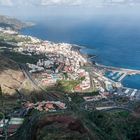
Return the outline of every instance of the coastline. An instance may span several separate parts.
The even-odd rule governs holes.
[[[95,61],[89,59],[91,58],[95,58],[98,56],[93,54],[93,55],[86,53],[81,52],[83,51],[81,50],[86,49],[89,47],[83,46],[82,46],[75,44],[66,43],[66,44],[70,45],[72,50],[75,51],[76,51],[83,57],[87,59],[89,63],[93,63],[93,61],[95,65],[99,65],[98,64],[103,66],[108,67],[121,68],[119,67],[114,66],[110,65],[107,65],[101,64]],[[45,42],[45,41],[48,42],[52,43],[53,45],[53,43],[56,44],[63,44],[64,43],[65,44],[65,42],[60,42],[56,43],[52,41],[41,39],[40,38],[29,35],[31,37],[35,38],[41,41],[42,43],[42,41]],[[28,35],[22,34],[20,31],[19,34],[23,35],[28,36]],[[126,68],[122,67],[122,69],[129,69],[129,68]],[[136,69],[131,69],[131,67],[130,70],[134,70]],[[137,68],[136,70],[138,70]]]
[[[75,44],[71,44],[67,43],[65,44],[69,44],[75,52],[76,50],[80,55],[88,60],[88,64],[90,64],[90,66],[94,66],[92,65],[96,66],[97,62],[98,63],[95,58],[97,57],[95,54],[91,55],[87,53],[83,53],[82,50],[87,49],[88,49],[88,47],[82,46]],[[49,41],[50,42],[55,44],[59,44],[59,42],[55,43],[57,42]],[[49,40],[43,39],[38,39],[41,41],[47,41]],[[111,67],[113,66],[107,65],[102,64],[105,66]],[[114,66],[114,67],[119,68],[119,67]],[[20,32],[20,34],[24,34],[22,33]],[[37,38],[39,37],[34,37]],[[90,47],[89,49],[91,49]]]
[[[91,58],[95,58],[98,56],[94,54],[92,55],[93,54],[83,53],[82,52],[83,49],[87,49],[89,47],[82,46],[75,44],[66,43],[66,44],[70,45],[72,50],[76,51],[82,56],[85,58],[87,58],[90,63],[93,63],[93,61],[89,59]],[[28,36],[29,36],[37,39],[41,41],[42,41],[46,42],[44,41],[56,44],[60,44],[64,43],[65,44],[65,42],[60,42],[56,43],[52,41],[48,40],[44,39],[46,40],[42,39],[40,39],[40,38],[29,35],[25,35]],[[94,62],[95,66],[97,64],[98,66],[98,64],[103,66],[108,67],[121,68],[119,67],[108,65],[101,64],[95,61]],[[122,69],[126,69],[135,70],[135,69],[121,67]],[[19,34],[24,35],[26,34],[22,34],[20,31]],[[89,49],[93,50],[90,48],[89,48]],[[136,69],[136,70],[140,71],[137,69]]]
[[[91,22],[91,23],[86,24],[86,27],[79,23],[80,28],[72,27],[73,30],[70,30],[64,26],[63,32],[57,28],[60,25],[55,24],[54,26],[53,21],[36,21],[36,25],[33,27],[26,29],[28,30],[24,29],[21,31],[22,34],[34,36],[39,38],[43,40],[49,40],[55,42],[55,43],[64,42],[72,44],[76,44],[80,46],[86,46],[83,48],[85,48],[83,52],[90,54],[94,54],[98,57],[95,59],[97,62],[108,66],[121,67],[140,70],[139,57],[138,53],[136,52],[139,52],[139,46],[138,48],[139,41],[135,39],[135,32],[132,32],[132,40],[135,40],[133,41],[124,39],[125,35],[128,39],[130,33],[122,30],[119,32],[117,32],[116,28],[112,28],[111,32],[109,33],[106,29],[102,23],[102,26],[99,26],[92,21]],[[102,27],[104,27],[104,32],[101,32],[103,31],[99,29]],[[131,50],[131,46],[134,46],[132,52]],[[126,57],[124,59],[120,59],[124,57],[122,56]],[[65,21],[63,24],[66,25]],[[118,33],[115,35],[114,32]],[[117,38],[114,36],[119,36]],[[105,22],[103,21],[102,21],[103,24]],[[128,50],[126,46],[128,46]],[[129,32],[129,27],[128,30]]]
[[[56,42],[46,40],[38,39],[38,37],[31,36],[19,33],[15,35],[19,36],[18,37],[24,38],[23,41],[17,43],[18,49],[14,50],[19,52],[22,53],[22,51],[29,52],[28,55],[32,55],[32,53],[40,54],[44,54],[45,52],[50,53],[48,52],[60,55],[65,55],[63,56],[67,59],[63,60],[66,64],[65,69],[69,71],[69,66],[73,73],[72,77],[74,80],[77,75],[78,77],[78,70],[80,71],[84,71],[86,76],[86,80],[82,84],[84,90],[84,83],[89,89],[90,85],[92,87],[97,86],[97,89],[102,93],[105,91],[112,91],[110,90],[117,87],[118,93],[122,92],[121,95],[124,92],[120,90],[126,90],[130,89],[130,87],[126,87],[122,84],[122,80],[128,75],[136,74],[140,74],[140,71],[136,70],[120,68],[110,66],[102,65],[96,62],[94,63],[93,64],[93,60],[90,59],[91,57],[92,56],[82,52],[85,52],[80,50],[82,50],[82,49],[86,51],[86,47],[80,46],[74,44],[66,43],[54,43]],[[108,72],[112,73],[112,77],[109,77],[105,75]],[[34,70],[32,66],[31,67],[31,72],[34,72]],[[96,84],[90,81],[95,80],[97,84],[95,85]],[[135,90],[132,95],[137,91],[138,90]],[[43,67],[38,67],[39,69],[43,68],[44,69]],[[14,32],[10,32],[9,30],[9,34]],[[118,75],[118,80],[114,79],[116,79]],[[132,92],[135,89],[131,89]],[[26,39],[28,38],[29,40]]]

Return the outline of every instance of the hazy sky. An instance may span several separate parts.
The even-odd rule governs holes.
[[[65,15],[69,16],[78,15],[83,16],[86,18],[92,14],[107,14],[116,13],[116,12],[121,15],[123,11],[123,13],[134,13],[134,15],[138,13],[137,10],[140,9],[139,6],[140,0],[0,0],[0,14],[12,16],[21,18],[25,19],[24,18],[32,17],[34,16],[39,17],[47,15],[47,14],[52,16],[53,15]],[[116,9],[119,7],[121,7],[121,9]],[[129,8],[129,9],[126,8],[130,7]],[[115,9],[114,7],[115,5]],[[86,13],[86,17],[85,15]]]
[[[92,4],[101,2],[103,0],[0,0],[0,4],[4,6],[24,6],[22,5],[29,6],[41,6],[56,5],[80,5],[85,4],[83,5],[87,4],[91,4],[92,2]]]
[[[110,2],[117,3],[128,3],[128,2],[132,4],[137,3],[140,1],[138,0],[0,0],[0,5],[3,6],[48,6],[52,5],[50,6],[57,5],[68,5],[66,6],[71,5],[91,5],[89,6],[94,5],[98,5],[105,2],[106,3]]]

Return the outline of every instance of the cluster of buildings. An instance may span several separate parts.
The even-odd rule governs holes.
[[[107,97],[102,95],[97,95],[95,96],[84,96],[83,98],[86,102],[97,101],[104,99],[108,98]]]
[[[126,88],[128,87],[123,87],[118,89],[117,90],[117,91],[112,94],[119,96],[126,97],[127,97],[131,100],[140,100],[140,90],[136,89]]]
[[[17,35],[19,33],[15,31],[10,29],[11,28],[6,27],[8,28],[4,28],[0,27],[0,32],[7,34],[13,35]]]
[[[93,77],[94,85],[96,89],[102,93],[107,92],[105,91],[109,92],[112,92],[117,83],[113,81],[112,81],[104,76],[103,74],[100,74],[94,71],[94,75],[96,75],[96,77]],[[119,86],[121,86],[120,84]]]
[[[86,90],[90,88],[91,87],[90,80],[90,76],[88,72],[81,68],[83,66],[87,63],[88,63],[87,58],[81,54],[78,50],[74,50],[71,44],[61,43],[56,44],[48,41],[41,41],[38,43],[28,43],[24,44],[24,47],[22,46],[18,48],[18,52],[22,53],[22,52],[26,53],[35,54],[42,54],[47,58],[41,59],[40,58],[36,64],[27,64],[30,70],[30,73],[35,73],[40,72],[42,79],[40,80],[43,85],[51,85],[55,84],[58,80],[66,79],[64,80],[76,80],[82,77],[84,77],[80,84],[76,87],[75,88],[76,91]],[[67,76],[62,75],[65,73]],[[35,41],[38,42],[38,40]]]
[[[87,72],[83,69],[79,69],[77,72],[77,73],[80,78],[84,78],[83,79],[80,84],[75,87],[75,90],[78,91],[82,91],[87,90],[91,88],[90,76],[88,72]]]
[[[35,109],[39,111],[53,112],[57,110],[63,110],[67,108],[65,103],[63,103],[59,101],[45,101],[41,102],[38,102],[34,104],[35,103],[28,102],[24,104],[24,106],[27,110],[31,109]]]
[[[52,74],[54,73],[50,74],[46,73],[45,72],[40,75],[41,83],[43,86],[52,86],[56,84],[58,80],[62,80],[63,79],[63,75],[61,74],[54,74],[56,73]]]
[[[37,73],[39,82],[44,86],[49,86],[54,85],[56,84],[58,80],[76,80],[80,78],[82,79],[80,83],[76,86],[74,90],[77,91],[84,91],[90,89],[94,84],[94,88],[95,88],[102,93],[109,92],[114,92],[114,87],[118,89],[122,87],[121,83],[119,81],[121,80],[115,81],[114,82],[114,78],[116,77],[123,76],[119,78],[122,78],[126,75],[121,75],[121,73],[119,73],[112,79],[109,78],[105,76],[103,70],[98,67],[94,67],[94,68],[93,72],[89,74],[86,70],[81,67],[88,63],[88,59],[80,53],[78,49],[74,48],[71,44],[63,43],[56,43],[58,44],[48,41],[43,41],[37,38],[30,36],[21,35],[17,33],[17,32],[7,28],[8,29],[0,28],[0,31],[7,34],[15,35],[22,40],[17,43],[19,47],[14,50],[27,55],[34,55],[34,54],[43,56],[43,59],[39,59],[37,63],[35,64],[31,64],[27,63],[28,68],[30,73]],[[118,91],[120,92],[115,92],[119,95],[125,93]]]

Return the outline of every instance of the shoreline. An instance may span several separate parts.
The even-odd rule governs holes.
[[[93,52],[93,57],[94,59],[94,54],[95,56],[95,57],[100,58],[95,60],[97,62],[98,60],[98,63],[108,66],[119,67],[121,66],[122,68],[129,69],[135,69],[140,70],[139,66],[135,65],[127,65],[127,63],[122,63],[119,61],[116,66],[116,62],[115,64],[114,61],[110,61],[110,59],[108,60],[107,58],[107,62],[106,60],[105,62],[103,58],[102,60],[102,56],[100,54],[96,55],[96,46],[90,46],[77,45],[80,43],[76,44],[72,43],[68,43],[68,44],[70,44],[79,49],[80,47],[80,51],[85,49],[85,52],[87,51],[86,50],[88,50],[89,50],[89,52],[90,54],[90,50],[95,50],[95,53],[94,52],[94,51]],[[31,32],[29,29],[29,32],[27,32],[25,31],[24,33],[24,28],[20,33],[24,35],[28,35],[35,36],[36,38],[35,32],[32,33],[32,29]],[[37,38],[40,38],[42,39],[41,40],[47,40],[47,36],[45,37],[43,37],[43,38],[37,35]],[[57,40],[58,41],[53,41],[53,39],[50,41],[53,42],[57,44],[58,43],[62,43],[62,42],[62,41],[61,41]],[[87,53],[87,56],[91,55],[89,54],[88,53],[88,52]],[[64,42],[67,43],[67,42],[68,41],[63,41],[63,43]],[[82,52],[82,54],[86,54],[84,53]],[[39,25],[34,25],[37,26]],[[90,48],[92,47],[94,48]]]
[[[88,49],[88,47],[82,46],[75,44],[65,43],[69,45],[70,45],[72,50],[75,51],[77,51],[83,58],[87,59],[87,64],[91,66],[91,67],[95,67],[98,66],[98,62],[95,61],[97,60],[92,60],[97,57],[97,56],[93,54],[94,55],[91,55],[87,53],[83,53],[82,50],[87,49]],[[41,42],[46,42],[44,41],[48,42],[46,41],[56,44],[60,44],[63,42],[56,42],[58,43],[44,39],[39,39]],[[107,67],[111,67],[118,68],[120,67],[108,66],[103,64],[103,66]],[[30,35],[31,37],[36,38],[38,39],[38,37],[33,37],[35,36]],[[20,32],[18,33],[24,35],[26,35]],[[124,67],[121,69],[127,69],[129,68],[124,68]],[[130,69],[133,70],[135,69]],[[121,81],[120,83],[122,83]],[[99,64],[100,66],[100,63]]]
[[[62,43],[70,45],[72,50],[75,51],[77,51],[82,57],[87,58],[87,59],[89,63],[93,63],[93,61],[88,59],[92,58],[96,58],[98,56],[94,54],[93,55],[91,54],[86,53],[86,54],[81,52],[82,49],[85,49],[89,47],[81,46],[76,44],[72,44],[63,42],[58,42],[58,43],[44,39],[40,39],[40,38],[29,35],[21,34],[23,33],[19,32],[18,31],[19,35],[29,36],[37,39],[41,41],[42,42],[46,42],[44,41],[56,44],[62,44]],[[95,61],[94,62],[94,63],[96,66],[101,65],[107,67],[120,68],[126,70],[124,69],[128,70],[127,69],[131,70],[135,70],[140,71],[139,69],[135,69],[131,68],[120,67],[108,65],[101,64]],[[91,49],[90,47],[89,49]]]
[[[91,75],[95,75],[96,79],[95,77],[96,80],[100,86],[99,91],[100,89],[102,93],[103,91],[103,89],[110,89],[108,85],[113,86],[119,89],[120,88],[125,88],[122,82],[125,76],[135,74],[133,75],[138,74],[140,75],[140,70],[125,69],[123,68],[109,66],[103,65],[99,63],[96,62],[96,59],[90,59],[97,57],[94,55],[89,55],[88,52],[86,54],[86,47],[68,43],[56,43],[52,41],[49,41],[45,39],[40,39],[37,37],[32,36],[30,35],[26,35],[19,32],[17,33],[19,34],[15,34],[19,37],[24,38],[25,42],[24,41],[18,42],[19,46],[19,51],[23,51],[24,49],[22,49],[23,45],[25,45],[25,50],[27,49],[27,52],[30,47],[31,47],[31,51],[38,51],[38,53],[44,53],[47,51],[53,53],[54,50],[54,53],[63,54],[65,58],[71,59],[71,65],[72,69],[76,72],[78,68],[80,68],[86,70],[90,77],[94,79],[94,77]],[[106,71],[107,72],[112,72],[113,74],[117,73],[118,76],[120,72],[121,77],[118,79],[122,79],[116,81],[110,78],[105,76]],[[13,32],[12,31],[10,32],[9,30],[9,34]],[[26,41],[27,37],[29,40]],[[80,67],[80,66],[84,66],[85,67]],[[85,48],[85,52],[84,54],[84,50]],[[136,81],[135,84],[137,83]],[[92,85],[93,87],[93,82]],[[73,60],[72,58],[73,56]]]

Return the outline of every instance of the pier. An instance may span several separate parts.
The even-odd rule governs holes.
[[[134,97],[136,93],[136,92],[139,90],[135,89],[134,90],[131,94],[131,95],[129,96]]]
[[[110,71],[117,72],[126,73],[126,75],[131,75],[140,74],[140,70],[127,69],[123,68],[118,68],[120,67],[116,68],[118,67],[106,66],[96,63],[95,67],[96,65],[96,67],[104,69]]]
[[[127,75],[125,72],[118,80],[120,83]]]
[[[140,100],[140,90],[136,89],[129,88],[125,87],[121,88],[124,90],[118,92],[120,93],[117,95],[129,97],[131,99],[133,99]]]

